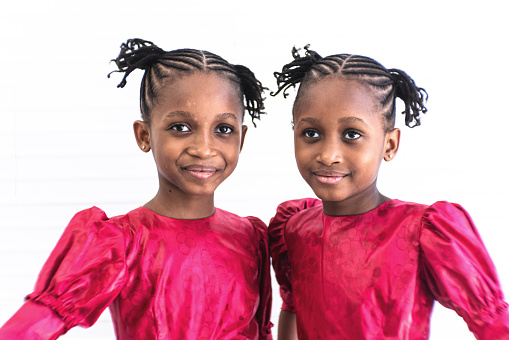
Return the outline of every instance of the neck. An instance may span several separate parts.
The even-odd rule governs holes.
[[[155,197],[144,205],[147,208],[158,214],[169,217],[179,219],[200,219],[208,217],[214,214],[215,210],[214,203],[214,195],[204,196],[198,195],[182,197],[176,193],[171,193],[174,195],[169,195],[161,190],[161,187]]]
[[[375,188],[375,190],[370,191],[353,196],[341,201],[323,201],[323,213],[330,216],[338,216],[357,215],[362,214],[374,209],[386,201],[391,199],[383,195]]]

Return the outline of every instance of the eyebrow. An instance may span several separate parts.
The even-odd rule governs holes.
[[[166,119],[175,117],[186,118],[192,118],[193,116],[190,112],[184,111],[173,111],[167,114],[166,114],[164,118]]]
[[[349,117],[345,117],[338,120],[341,123],[349,123],[358,122],[364,125],[367,125],[367,123],[362,119],[358,117],[352,116],[347,116]]]
[[[344,117],[339,119],[338,122],[341,123],[349,123],[358,122],[364,125],[367,125],[365,121],[358,117],[352,116],[347,116],[349,117]],[[318,124],[320,121],[318,119],[310,117],[305,117],[307,118],[303,118],[298,121],[297,126],[303,123]]]
[[[239,119],[235,114],[231,113],[223,113],[216,115],[215,119],[232,119],[237,121]]]
[[[172,117],[189,118],[194,118],[193,114],[187,111],[181,111],[177,110],[179,111],[173,111],[165,115],[165,119],[174,118]],[[235,114],[226,112],[227,113],[221,113],[216,115],[215,118],[219,120],[223,119],[227,119],[238,120],[238,118]]]
[[[318,124],[319,122],[319,120],[314,118],[308,117],[304,118],[303,118],[298,121],[297,126],[298,126],[302,123]]]

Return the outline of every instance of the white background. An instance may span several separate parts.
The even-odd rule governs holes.
[[[291,60],[290,48],[309,44],[321,54],[354,53],[373,57],[389,68],[402,68],[429,92],[428,113],[422,120],[422,126],[414,129],[404,127],[400,152],[392,162],[383,165],[379,178],[380,191],[391,197],[424,203],[445,200],[461,203],[471,214],[495,263],[505,292],[509,294],[507,195],[509,188],[507,177],[509,58],[507,47],[508,22],[503,1],[462,2],[458,1],[315,1],[311,2],[289,1],[97,1],[4,1],[0,6],[0,113],[1,117],[0,150],[0,324],[4,323],[22,303],[25,295],[31,292],[39,270],[73,214],[92,205],[98,205],[111,216],[124,213],[143,204],[155,194],[157,187],[156,173],[151,155],[142,153],[136,146],[131,125],[139,116],[138,95],[141,72],[133,72],[125,89],[116,89],[122,75],[105,76],[115,66],[108,61],[117,56],[120,44],[129,38],[137,37],[150,40],[166,50],[187,47],[210,50],[231,62],[248,65],[267,87],[274,88],[272,73]],[[297,172],[293,156],[290,111],[293,97],[266,98],[267,114],[255,129],[251,124],[237,171],[217,190],[216,205],[240,215],[255,215],[268,222],[280,201],[313,195]],[[456,314],[437,305],[432,320],[431,339],[474,339],[461,319]],[[113,328],[107,311],[91,329],[72,329],[63,339],[114,339]],[[281,301],[274,281],[273,321],[276,325]]]

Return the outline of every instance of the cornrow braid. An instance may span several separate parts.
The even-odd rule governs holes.
[[[309,49],[309,45],[305,45],[305,56],[300,56],[296,48],[292,48],[293,61],[283,66],[282,71],[274,73],[278,88],[276,92],[270,94],[274,96],[281,92],[287,98],[289,88],[301,84],[295,101],[297,101],[303,85],[309,82],[316,81],[328,75],[337,74],[356,79],[370,86],[376,93],[386,119],[388,129],[394,126],[395,112],[395,98],[399,98],[405,103],[405,110],[401,113],[405,114],[405,125],[412,127],[420,125],[420,114],[428,112],[424,104],[429,95],[423,88],[417,87],[413,79],[403,71],[396,69],[388,69],[373,59],[359,55],[343,54],[332,55],[323,58],[317,53]]]
[[[127,84],[126,79],[130,73],[137,69],[145,70],[142,80],[140,90],[140,108],[143,120],[150,123],[150,111],[156,100],[165,78],[170,77],[177,79],[183,75],[193,72],[216,72],[226,77],[238,85],[243,98],[244,107],[251,117],[256,128],[255,119],[260,119],[260,115],[265,113],[263,92],[265,89],[250,69],[244,66],[231,64],[216,54],[206,51],[191,49],[179,49],[171,51],[165,51],[149,41],[141,39],[130,39],[121,45],[121,49],[117,58],[113,60],[119,69],[109,73],[108,77],[115,72],[125,73],[117,87],[122,88]]]

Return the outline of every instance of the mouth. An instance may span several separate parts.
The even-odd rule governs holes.
[[[182,170],[187,173],[193,177],[197,179],[208,179],[214,176],[214,175],[220,171],[221,170],[217,168],[212,166],[196,165],[192,165],[188,166],[182,167]]]
[[[325,184],[336,184],[343,180],[344,178],[348,176],[348,174],[343,172],[330,170],[317,170],[319,171],[314,171],[312,172],[313,174],[320,183]]]

